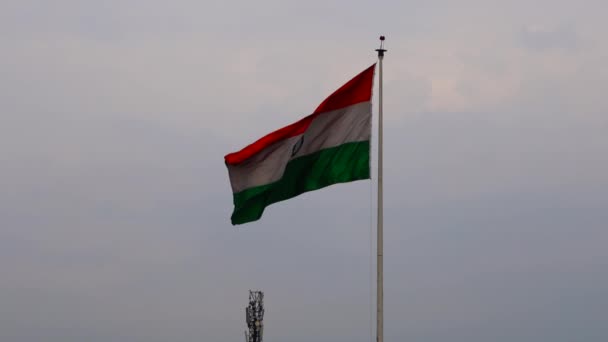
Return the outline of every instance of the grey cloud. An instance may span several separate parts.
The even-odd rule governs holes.
[[[521,33],[521,41],[524,47],[533,50],[541,51],[546,50],[560,50],[573,51],[582,47],[583,43],[582,39],[575,29],[575,28],[569,25],[561,25],[561,26],[549,28],[540,26],[529,26],[524,28]]]
[[[383,7],[360,2],[264,2],[134,1],[97,3],[76,1],[2,3],[0,75],[0,339],[10,341],[235,341],[243,338],[246,290],[257,287],[267,292],[266,341],[306,341],[312,340],[365,341],[370,339],[371,234],[373,182],[364,181],[332,187],[270,206],[261,221],[237,228],[230,226],[231,194],[222,155],[308,113],[329,93],[355,72],[373,63],[380,21],[387,31],[385,156],[386,340],[467,341],[606,341],[606,271],[608,169],[605,107],[604,28],[592,12],[603,13],[603,3],[583,5],[556,3],[550,22],[571,22],[576,44],[569,46],[567,32],[525,38],[548,54],[522,53],[517,28],[538,20],[546,12],[518,1],[498,5],[474,0],[460,4],[432,2],[385,3]],[[598,42],[572,53],[562,52],[587,39]]]

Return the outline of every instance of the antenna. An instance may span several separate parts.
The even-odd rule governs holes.
[[[260,291],[255,291],[249,290],[249,302],[246,308],[246,321],[248,329],[245,333],[246,338],[246,342],[263,342],[263,325],[264,307],[263,300],[264,294]]]

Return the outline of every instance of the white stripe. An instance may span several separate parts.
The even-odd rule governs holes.
[[[303,134],[280,141],[268,147],[241,164],[235,165],[227,165],[232,188],[234,193],[253,187],[267,184],[277,181],[282,177],[287,163],[292,159],[311,154],[323,149],[339,146],[345,143],[371,140],[371,102],[368,101],[349,106],[344,108],[324,113],[315,118],[309,127]],[[294,146],[303,138],[302,145],[293,156]]]

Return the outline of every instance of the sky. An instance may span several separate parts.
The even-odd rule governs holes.
[[[606,1],[513,0],[509,1],[319,1],[1,0],[0,9],[0,340],[10,342],[206,341],[221,342],[243,341],[248,289],[265,291],[265,340],[269,342],[335,341],[362,342],[373,340],[375,178],[331,187],[270,206],[260,221],[237,227],[231,226],[232,194],[222,156],[310,113],[332,91],[375,61],[379,34],[386,35],[385,86],[385,340],[439,342],[604,342],[608,337],[608,101],[605,92],[608,76],[608,29]]]

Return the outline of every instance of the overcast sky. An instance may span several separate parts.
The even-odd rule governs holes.
[[[0,0],[0,340],[8,342],[132,342],[242,342],[248,289],[266,291],[266,342],[365,342],[371,339],[372,232],[375,180],[332,186],[269,207],[260,221],[235,228],[230,223],[232,196],[222,156],[310,113],[331,91],[374,62],[378,35],[386,34],[385,83],[385,341],[466,342],[604,342],[608,340],[608,47],[608,4],[605,0],[419,1],[320,1]]]

